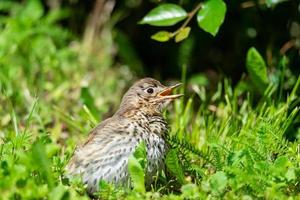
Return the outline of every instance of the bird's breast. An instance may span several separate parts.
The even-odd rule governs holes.
[[[141,137],[141,138],[145,143],[147,151],[147,157],[148,163],[146,181],[148,184],[152,182],[152,177],[156,175],[157,171],[159,171],[163,166],[163,162],[165,155],[167,151],[167,146],[164,135],[166,134],[168,128],[167,124],[162,117],[153,116],[151,117],[140,118],[142,119],[136,121],[136,127],[140,127],[139,128],[135,130],[137,134],[137,137]]]

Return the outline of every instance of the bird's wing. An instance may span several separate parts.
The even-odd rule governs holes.
[[[137,145],[140,143],[141,139],[137,137],[132,136],[133,132],[130,132],[130,129],[126,129],[115,126],[110,123],[98,129],[95,129],[92,138],[82,146],[75,151],[72,159],[67,167],[67,170],[71,175],[76,174],[82,175],[83,181],[88,184],[88,187],[93,188],[98,188],[98,183],[100,179],[110,182],[119,183],[128,180],[128,175],[127,170],[128,158],[134,151]]]

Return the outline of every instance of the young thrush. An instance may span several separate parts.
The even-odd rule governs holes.
[[[144,78],[135,83],[124,95],[120,106],[118,110],[112,117],[107,119],[102,122],[92,130],[86,142],[82,145],[76,148],[74,154],[66,168],[68,174],[72,176],[75,175],[81,175],[83,182],[87,185],[88,193],[95,193],[98,189],[99,180],[104,180],[119,185],[130,185],[130,180],[128,170],[128,159],[134,152],[139,143],[143,141],[146,145],[147,157],[146,182],[151,183],[153,177],[163,166],[163,160],[167,150],[166,142],[164,136],[168,128],[166,122],[162,116],[162,111],[164,107],[173,100],[181,96],[182,94],[172,95],[172,90],[181,84],[177,84],[167,88],[158,81],[151,78]]]

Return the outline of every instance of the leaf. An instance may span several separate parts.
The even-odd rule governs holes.
[[[53,189],[49,194],[49,197],[48,198],[52,200],[58,200],[65,199],[62,197],[66,196],[67,191],[66,187],[60,184],[58,185],[54,188]]]
[[[195,184],[186,184],[181,187],[182,195],[184,198],[182,199],[200,199],[199,194],[200,196],[198,186]]]
[[[246,64],[247,70],[252,80],[256,86],[258,89],[259,87],[260,92],[263,92],[265,89],[267,85],[268,81],[266,65],[262,57],[257,50],[253,47],[251,47],[248,51],[246,60]]]
[[[186,28],[181,29],[177,35],[175,37],[175,42],[179,42],[187,38],[190,32],[191,28],[189,27],[184,27]]]
[[[103,180],[100,180],[98,185],[99,191],[100,200],[101,199],[109,199],[110,195],[111,197],[111,192],[113,188],[112,187],[110,184]]]
[[[188,82],[191,84],[202,86],[207,86],[209,83],[209,81],[207,77],[204,73],[197,73],[199,74],[195,74],[190,77],[192,78],[189,78]]]
[[[220,171],[218,172],[217,172],[210,177],[210,186],[213,193],[222,193],[225,188],[227,184],[227,177],[225,173],[221,171]]]
[[[37,169],[41,174],[47,181],[47,182],[51,189],[52,188],[54,184],[54,182],[51,169],[51,164],[47,156],[45,149],[45,145],[39,141],[34,144],[33,143],[32,152],[32,159],[35,164],[36,164],[37,168]]]
[[[293,168],[289,168],[285,175],[286,179],[289,181],[296,180],[296,176],[295,171]]]
[[[139,23],[140,24],[148,24],[154,26],[171,26],[177,23],[187,17],[187,14],[185,10],[179,6],[175,4],[166,3],[168,4],[163,4],[151,10]]]
[[[146,160],[147,156],[146,147],[144,141],[142,141],[136,148],[134,154],[133,154],[136,159],[138,160],[144,170],[146,168],[147,158]]]
[[[280,169],[285,169],[287,166],[288,168],[289,160],[286,156],[281,156],[277,158],[274,163],[275,168]]]
[[[39,0],[30,0],[26,2],[28,3],[27,4],[22,12],[22,15],[23,19],[29,20],[36,21],[42,17],[44,13],[44,9],[43,6]]]
[[[253,168],[254,168],[261,172],[261,173],[265,173],[269,171],[270,167],[270,164],[268,162],[264,161],[258,161],[260,162],[256,162],[253,166]]]
[[[151,36],[151,39],[161,42],[165,42],[169,40],[171,37],[171,33],[166,31],[160,31]]]
[[[81,89],[80,98],[81,102],[88,108],[88,110],[92,116],[93,117],[92,120],[93,121],[99,117],[97,117],[99,112],[99,111],[95,105],[94,99],[91,94],[88,87],[82,87]]]
[[[6,1],[0,1],[0,10],[3,11],[7,11],[11,10],[14,6],[16,6],[17,3],[16,2]]]
[[[48,23],[54,23],[60,20],[65,19],[70,16],[71,12],[71,10],[67,9],[63,9],[59,8],[61,9],[51,9],[47,14],[45,17],[45,21]]]
[[[136,148],[134,153],[129,158],[128,164],[128,168],[130,175],[134,188],[137,192],[144,193],[145,193],[145,170],[147,161],[146,157],[147,157],[146,151],[146,147],[144,141],[142,141]]]
[[[129,172],[134,188],[137,192],[144,193],[145,193],[144,169],[142,167],[138,160],[132,155],[129,157],[128,164],[128,168]]]
[[[284,177],[290,163],[288,157],[286,156],[281,156],[277,158],[274,163],[273,170],[272,170],[274,175],[276,176],[280,176]]]
[[[105,180],[101,179],[100,179],[99,183],[98,186],[99,184],[99,189],[100,191],[107,190],[111,187],[110,186]]]
[[[182,168],[179,163],[177,150],[175,149],[171,149],[168,153],[166,157],[166,165],[167,167],[179,181],[182,185],[184,182],[184,174]]]
[[[197,19],[199,27],[200,27],[207,32],[208,32],[214,36],[217,34],[220,27],[224,20],[226,11],[226,4],[221,0],[208,0],[208,1],[204,3],[202,7],[199,11],[197,15]]]

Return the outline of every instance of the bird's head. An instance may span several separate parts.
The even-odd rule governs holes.
[[[138,81],[132,86],[130,88],[125,94],[122,99],[119,111],[129,109],[138,109],[142,110],[147,113],[151,114],[152,113],[161,113],[164,108],[173,100],[184,95],[182,94],[172,94],[172,91],[176,88],[182,84],[177,84],[168,87],[163,85],[158,81],[154,79],[150,78],[145,78]]]

